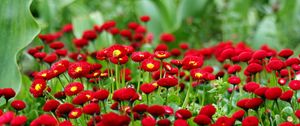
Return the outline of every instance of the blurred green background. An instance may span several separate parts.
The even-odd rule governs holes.
[[[34,16],[38,21],[42,29],[42,33],[54,32],[64,24],[73,22],[75,29],[91,29],[94,23],[99,24],[106,20],[114,20],[118,23],[118,27],[126,27],[126,24],[131,21],[138,21],[139,16],[144,15],[149,15],[152,19],[148,25],[149,31],[155,34],[155,41],[162,32],[169,32],[175,34],[178,42],[184,41],[189,42],[195,47],[207,46],[211,43],[222,41],[231,40],[235,42],[244,41],[255,48],[259,48],[263,44],[268,44],[272,47],[277,48],[289,47],[290,48],[300,48],[299,44],[300,40],[300,0],[34,0],[31,7],[31,10]]]

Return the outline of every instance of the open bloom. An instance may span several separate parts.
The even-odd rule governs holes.
[[[179,83],[178,82],[177,78],[173,77],[165,77],[167,78],[162,78],[157,81],[157,84],[160,86],[168,88],[175,86]]]
[[[90,64],[86,62],[77,62],[70,64],[70,65],[68,69],[68,73],[71,78],[77,78],[84,77],[86,75],[90,72]]]
[[[145,60],[141,62],[141,69],[142,69],[149,72],[153,72],[158,70],[160,66],[160,62],[156,60],[151,59],[147,58],[149,59],[145,59]]]
[[[83,84],[82,84],[78,82],[74,82],[72,83],[71,83],[66,86],[64,91],[67,96],[72,96],[77,94],[82,91],[83,91],[84,87]]]
[[[35,97],[39,97],[43,95],[43,93],[46,88],[46,81],[42,79],[35,79],[32,83],[32,84],[30,88],[30,93]]]

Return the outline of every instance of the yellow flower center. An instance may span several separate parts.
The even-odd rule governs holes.
[[[121,51],[119,50],[114,50],[113,53],[113,57],[118,57],[121,53]]]
[[[167,55],[165,54],[157,54],[158,57],[165,57]]]
[[[78,112],[74,111],[75,112],[71,112],[72,117],[73,116],[77,116],[78,114]]]
[[[77,73],[83,70],[82,69],[81,67],[77,67],[75,70],[76,73],[77,71]]]
[[[41,91],[42,85],[40,84],[36,84],[35,86],[35,90],[39,91],[40,89]]]
[[[96,76],[100,73],[94,73],[93,76]]]
[[[153,86],[157,87],[158,85],[156,82],[152,84]]]
[[[89,100],[91,96],[87,94],[86,96]]]
[[[54,73],[57,73],[58,71],[59,70],[54,70]]]
[[[154,64],[153,63],[149,63],[145,66],[148,66],[146,67],[150,69],[154,68]]]
[[[77,90],[77,86],[73,86],[73,88],[72,86],[70,90],[73,92],[75,92]]]
[[[40,76],[45,77],[47,76],[47,73],[44,73]]]
[[[195,66],[198,64],[194,61],[190,61],[189,64]]]
[[[197,73],[194,75],[198,78],[201,78],[203,75],[201,73]]]

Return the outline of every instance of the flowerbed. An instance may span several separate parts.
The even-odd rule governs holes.
[[[67,39],[73,43],[68,45],[60,41],[66,36],[72,36],[72,24],[65,25],[58,33],[40,34],[39,38],[43,41],[43,45],[29,48],[27,52],[35,59],[38,65],[38,71],[33,72],[28,75],[32,81],[31,86],[25,91],[30,93],[31,100],[14,99],[16,92],[10,88],[0,89],[0,96],[5,98],[6,102],[0,109],[0,124],[18,126],[24,125],[39,126],[54,126],[58,125],[63,126],[79,125],[114,126],[138,125],[149,126],[183,126],[194,125],[231,126],[235,125],[250,126],[267,126],[271,125],[290,126],[299,125],[300,112],[298,102],[298,91],[300,87],[300,82],[297,78],[297,74],[300,69],[298,57],[293,57],[293,51],[289,49],[283,49],[278,52],[266,45],[256,51],[243,43],[234,44],[230,41],[221,42],[216,45],[199,49],[195,49],[186,43],[181,43],[171,50],[170,45],[174,46],[175,36],[164,32],[160,37],[161,43],[155,47],[150,46],[154,36],[147,32],[147,23],[151,17],[143,16],[140,24],[131,21],[125,29],[117,28],[115,21],[108,21],[101,25],[95,25],[94,29],[84,31],[81,38]],[[95,48],[95,40],[103,33],[112,35],[116,42],[111,46],[101,49]]]

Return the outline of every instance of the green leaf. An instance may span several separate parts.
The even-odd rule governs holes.
[[[29,44],[38,33],[39,33],[40,29],[38,25],[31,14],[29,8],[32,1],[30,0],[2,0],[0,6],[0,28],[1,26],[0,33],[0,44],[1,42],[0,51],[0,60],[1,60],[0,64],[1,68],[0,73],[0,87],[11,87],[17,90],[20,88],[21,82],[21,78],[18,66],[17,65],[16,57],[19,51]]]

